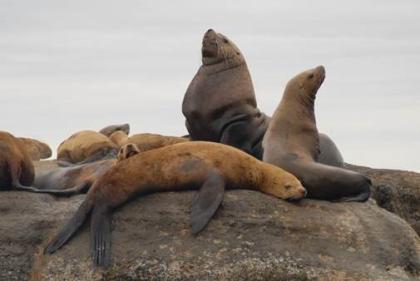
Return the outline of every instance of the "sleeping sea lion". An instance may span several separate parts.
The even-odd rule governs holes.
[[[182,111],[186,119],[186,126],[191,139],[218,142],[236,147],[260,159],[262,158],[261,142],[269,120],[257,107],[252,80],[245,60],[241,52],[234,43],[225,36],[210,29],[204,35],[202,46],[202,65],[188,87],[182,103]]]
[[[112,135],[113,133],[117,131],[121,131],[128,135],[129,135],[130,131],[130,125],[127,123],[123,124],[117,125],[111,125],[104,128],[99,131],[99,133],[103,134],[108,137]]]
[[[34,177],[34,166],[22,140],[18,139],[8,132],[0,131],[0,190],[9,190],[14,188],[19,189],[29,186],[33,183]]]
[[[281,101],[274,114],[263,141],[264,152],[263,157],[264,161],[278,166],[295,175],[302,183],[307,190],[309,198],[346,201],[365,201],[369,198],[371,183],[370,179],[358,173],[337,167],[329,166],[316,162],[319,154],[319,137],[316,125],[314,110],[314,105],[316,94],[325,77],[325,69],[321,65],[313,69],[306,71],[296,76],[288,82]]]
[[[157,134],[153,134],[147,133],[137,134],[130,136],[121,131],[116,131],[110,136],[110,140],[116,144],[117,146],[121,146],[128,143],[132,143],[136,145],[140,153],[145,151],[162,147],[178,143],[189,141],[189,139],[181,137],[169,136],[165,136]]]
[[[205,33],[202,43],[202,64],[189,86],[183,99],[182,111],[186,119],[186,126],[191,140],[213,141],[234,146],[248,153],[261,160],[263,152],[261,143],[271,118],[267,116],[258,109],[252,81],[244,56],[235,44],[225,36],[210,29]],[[326,135],[320,134],[321,143],[326,143],[325,148],[330,159],[329,163],[324,163],[324,157],[320,157],[320,162],[326,164],[340,162],[340,159],[334,159],[335,154],[330,153],[330,146],[337,147]]]
[[[58,164],[65,167],[67,163],[82,164],[100,160],[110,158],[115,158],[119,149],[109,138],[102,134],[94,131],[86,130],[85,131],[81,131],[74,134],[60,144],[57,150],[57,156]]]
[[[94,261],[95,265],[107,267],[110,263],[111,223],[111,211],[126,202],[134,196],[152,192],[193,189],[201,189],[192,205],[191,221],[192,231],[195,235],[202,230],[214,214],[222,201],[225,188],[245,188],[260,191],[284,199],[299,199],[305,196],[306,191],[294,176],[275,166],[260,161],[244,152],[230,146],[209,142],[184,142],[141,153],[117,164],[96,181],[75,214],[55,237],[51,241],[44,250],[45,253],[53,253],[66,243],[87,218],[92,210],[91,227],[91,233]]]
[[[29,138],[20,137],[19,139],[23,142],[25,148],[33,161],[39,161],[40,159],[44,159],[48,158],[52,156],[52,151],[50,147],[45,143],[35,139]]]
[[[117,163],[137,154],[139,151],[135,144],[127,144],[120,148],[117,159],[118,160],[112,159],[103,160],[70,167],[60,167],[38,172],[36,173],[33,187],[25,187],[24,190],[39,193],[46,193],[61,196],[69,196],[87,192],[94,182],[114,165]]]

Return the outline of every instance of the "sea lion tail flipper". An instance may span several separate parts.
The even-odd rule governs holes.
[[[58,196],[71,196],[77,194],[86,193],[91,185],[89,182],[83,182],[83,183],[67,189],[41,189],[34,187],[28,187],[22,186],[19,188],[23,191],[27,191],[37,193],[43,193],[52,194]]]
[[[63,246],[73,235],[83,224],[93,207],[93,201],[88,199],[83,201],[79,208],[73,216],[55,237],[52,239],[44,250],[44,254],[49,254],[53,253]]]
[[[223,199],[225,188],[225,180],[221,174],[217,171],[212,171],[207,178],[200,189],[198,194],[195,198],[192,204],[191,216],[190,220],[191,220],[192,233],[197,234],[205,228],[209,221],[215,213],[219,207]]]
[[[96,266],[105,267],[109,267],[111,260],[111,216],[108,207],[100,207],[98,208],[94,208],[91,221],[91,242],[94,262]]]

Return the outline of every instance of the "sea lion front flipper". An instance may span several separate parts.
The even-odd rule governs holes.
[[[93,259],[96,266],[105,267],[105,268],[109,266],[111,262],[111,217],[110,213],[109,208],[105,207],[94,208],[91,221],[91,240]]]
[[[191,216],[190,220],[193,234],[197,234],[205,228],[209,221],[215,213],[219,207],[223,199],[225,188],[225,180],[221,174],[217,171],[212,171],[203,184],[194,200],[192,204]]]

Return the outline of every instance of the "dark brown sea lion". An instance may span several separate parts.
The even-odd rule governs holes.
[[[19,139],[22,141],[26,149],[30,156],[33,161],[38,161],[41,159],[46,159],[52,156],[52,151],[50,147],[45,143],[35,139],[30,138],[26,138],[20,137]]]
[[[295,176],[275,166],[262,162],[240,150],[233,147],[211,142],[185,142],[172,145],[138,154],[114,166],[95,182],[77,211],[55,238],[49,243],[44,252],[53,253],[66,243],[87,218],[92,210],[91,227],[91,233],[94,261],[97,266],[109,266],[111,257],[110,248],[111,236],[110,219],[112,210],[126,202],[135,195],[163,191],[194,189],[201,189],[193,203],[191,218],[192,232],[196,234],[202,230],[217,210],[223,198],[224,188],[244,188],[256,190],[284,199],[300,199],[307,193]]]
[[[322,133],[319,133],[319,148],[320,152],[318,157],[317,162],[327,165],[343,168],[344,166],[344,161],[340,151],[339,151],[337,147],[330,137]]]
[[[87,163],[109,158],[115,158],[118,152],[118,147],[106,136],[95,131],[85,130],[86,131],[81,131],[74,134],[60,144],[57,150],[57,156],[58,164],[62,166],[66,166],[66,163],[81,164]]]
[[[210,29],[205,33],[202,44],[202,64],[189,86],[183,100],[182,111],[186,119],[186,126],[191,140],[201,140],[218,142],[234,146],[261,160],[263,152],[261,142],[271,119],[258,109],[251,77],[243,55],[235,44],[225,36]],[[331,153],[336,146],[326,135],[320,134],[321,143],[325,143],[326,152],[330,161],[326,164],[342,162],[342,158],[333,160],[335,154]],[[320,162],[323,163],[324,157],[320,157]]]
[[[119,146],[121,146],[130,143],[136,144],[137,147],[140,153],[141,152],[166,146],[178,143],[189,141],[189,139],[181,137],[169,136],[165,136],[157,134],[153,134],[147,133],[137,134],[130,136],[121,131],[116,131],[110,136],[110,140]]]
[[[371,183],[370,179],[358,173],[348,170],[322,164],[316,162],[319,154],[319,137],[316,125],[314,110],[314,105],[316,94],[325,77],[325,69],[321,65],[313,69],[306,71],[296,76],[288,82],[281,101],[274,114],[264,138],[263,143],[264,150],[263,161],[280,167],[294,174],[302,183],[307,190],[309,198],[346,201],[365,201],[369,198]]]
[[[19,189],[32,185],[34,178],[34,166],[22,140],[18,139],[8,132],[0,131],[0,190],[7,190],[15,188]]]
[[[113,159],[109,159],[70,167],[60,167],[37,172],[34,180],[33,187],[25,187],[24,189],[31,192],[52,194],[60,196],[69,196],[87,192],[94,182],[114,165],[117,163],[137,154],[139,151],[135,144],[129,144],[122,146],[118,154],[117,160]]]
[[[210,29],[205,33],[202,44],[202,64],[189,86],[183,99],[182,111],[186,119],[186,126],[191,139],[218,142],[236,147],[260,159],[262,158],[261,141],[268,125],[268,119],[257,107],[253,85],[247,65],[243,56],[234,43],[225,36]]]
[[[117,131],[121,131],[128,135],[129,135],[130,131],[130,125],[127,123],[123,124],[117,125],[111,125],[104,128],[99,131],[100,133],[105,135],[109,137],[110,136],[115,132]]]

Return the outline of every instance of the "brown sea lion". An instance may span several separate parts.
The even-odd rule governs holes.
[[[122,146],[118,154],[117,160],[113,159],[108,159],[80,165],[69,167],[60,167],[48,170],[36,172],[35,180],[32,187],[25,187],[24,189],[31,192],[52,194],[62,196],[69,196],[87,192],[94,182],[114,165],[117,163],[137,154],[139,151],[135,144],[129,144]]]
[[[261,160],[263,152],[261,142],[271,119],[258,109],[251,77],[243,55],[236,45],[225,36],[210,29],[205,33],[202,44],[202,64],[189,86],[183,100],[182,111],[186,119],[186,126],[191,140],[201,140],[218,142],[234,146]],[[325,164],[334,163],[332,156],[336,154],[329,153],[335,145],[326,135],[320,134],[321,143],[326,143],[324,147],[331,161]],[[335,159],[335,162],[340,162],[340,159]],[[321,156],[320,163],[324,160]]]
[[[45,143],[35,139],[29,138],[20,137],[19,139],[22,141],[26,149],[30,156],[33,161],[38,161],[41,159],[46,159],[52,156],[52,151],[50,147]]]
[[[60,144],[57,150],[57,156],[58,164],[62,166],[66,166],[66,163],[82,164],[109,158],[115,158],[119,149],[109,138],[102,134],[94,131],[86,130],[85,131],[81,131],[74,134]]]
[[[314,105],[316,94],[325,77],[325,69],[321,65],[313,69],[306,71],[296,76],[288,82],[281,101],[274,114],[264,138],[263,143],[264,150],[263,161],[280,167],[294,174],[302,183],[307,190],[309,198],[346,201],[365,201],[369,198],[371,183],[370,179],[358,173],[340,168],[326,165],[316,162],[319,154],[319,137],[316,125],[314,110]]]
[[[29,186],[33,183],[34,177],[34,166],[22,140],[18,139],[8,132],[0,131],[0,190],[9,190],[15,188],[20,189],[23,187]]]
[[[189,141],[189,139],[181,137],[169,136],[165,136],[157,134],[153,134],[147,133],[137,134],[130,136],[121,131],[116,131],[110,136],[110,140],[119,146],[129,143],[137,144],[136,145],[140,153],[145,151],[162,147],[178,143]]]
[[[202,65],[188,87],[182,105],[182,111],[186,119],[186,126],[191,140],[201,140],[218,142],[236,147],[260,159],[262,158],[261,141],[268,125],[268,118],[258,109],[251,77],[245,60],[241,52],[234,43],[225,36],[210,29],[205,33],[202,44]]]
[[[262,162],[240,150],[230,146],[209,142],[183,142],[138,154],[114,166],[94,183],[83,202],[75,214],[58,234],[51,241],[45,249],[44,253],[53,253],[66,243],[87,218],[92,210],[91,228],[94,263],[100,266],[109,266],[111,254],[110,249],[111,236],[110,219],[112,210],[126,202],[135,195],[163,191],[194,189],[201,189],[192,205],[191,221],[192,231],[195,235],[202,230],[217,210],[223,198],[224,188],[245,188],[260,191],[284,199],[299,199],[305,196],[306,191],[294,176],[275,166]]]
[[[111,136],[114,132],[119,131],[121,131],[128,135],[129,135],[130,131],[130,125],[127,123],[123,124],[117,125],[111,125],[104,128],[99,131],[102,134],[106,135],[107,137]]]

